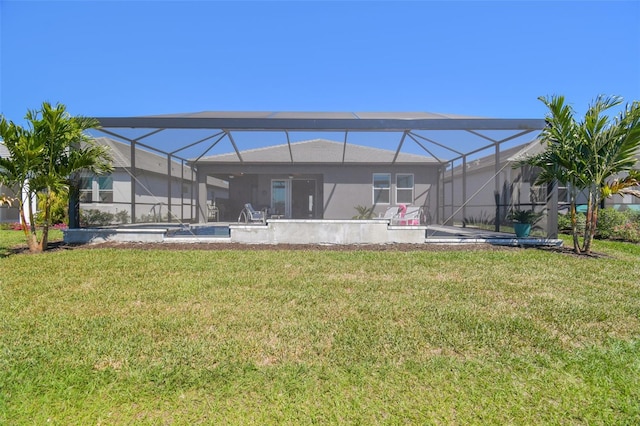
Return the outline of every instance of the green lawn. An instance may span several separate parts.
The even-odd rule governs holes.
[[[38,255],[9,254],[9,230],[0,233],[0,424],[511,424],[640,424],[640,245],[598,242],[594,250],[607,255],[599,258],[583,258],[541,250],[415,252],[264,250],[183,251],[114,249],[62,250]]]

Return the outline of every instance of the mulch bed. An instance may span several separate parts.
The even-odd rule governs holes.
[[[347,245],[297,244],[252,244],[230,243],[147,243],[125,242],[111,242],[84,244],[67,244],[61,241],[50,243],[47,252],[51,252],[67,250],[87,250],[107,248],[129,250],[171,250],[176,251],[195,250],[208,251],[231,250],[261,251],[265,250],[328,251],[358,251],[403,252],[439,252],[470,251],[477,252],[481,251],[490,252],[512,250],[538,249],[581,258],[596,258],[609,257],[602,253],[593,253],[589,255],[576,254],[571,247],[566,246],[554,247],[520,247],[485,244],[356,244]],[[29,254],[29,248],[25,245],[13,248],[9,253],[13,254]]]
[[[66,250],[86,250],[110,248],[115,249],[158,250],[171,250],[175,251],[192,250],[212,251],[221,250],[246,250],[253,251],[272,250],[341,251],[357,251],[361,250],[372,251],[403,252],[416,251],[438,252],[455,251],[492,251],[517,250],[521,248],[483,244],[369,244],[333,245],[311,244],[251,244],[229,243],[156,243],[112,242],[85,244],[66,244],[62,242],[54,242],[49,244],[48,252]],[[13,248],[12,253],[29,253],[27,246]]]

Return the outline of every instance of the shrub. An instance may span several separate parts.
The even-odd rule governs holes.
[[[374,207],[368,207],[359,205],[353,208],[359,213],[351,218],[353,219],[370,219],[373,217],[374,213]]]
[[[475,217],[473,216],[463,218],[463,226],[478,227],[486,227],[490,225],[492,226],[495,225],[495,216],[490,216],[483,210],[480,215]]]
[[[161,212],[155,213],[157,212],[149,212],[151,213],[141,215],[137,217],[136,222],[141,223],[151,223],[166,222],[170,222],[172,217],[177,219],[177,215],[173,214],[171,216],[167,213],[163,215]]]
[[[65,223],[68,222],[68,208],[69,200],[67,192],[59,192],[57,193],[52,193],[51,196],[50,212],[49,219],[51,224]],[[43,193],[38,193],[37,197],[38,199],[38,212],[36,215],[36,223],[39,225],[43,224],[44,220],[44,212],[46,199],[46,195]]]
[[[530,224],[534,225],[542,218],[543,214],[542,212],[536,213],[533,209],[525,210],[518,209],[514,209],[507,215],[507,219],[520,223],[526,224]]]
[[[640,210],[626,210],[624,212],[627,217],[629,221],[637,224],[640,225]]]
[[[129,216],[127,211],[126,210],[122,210],[114,214],[114,219],[116,223],[119,223],[124,224],[129,223]]]
[[[561,232],[571,232],[572,227],[570,213],[565,214],[560,214],[558,217],[558,230]],[[576,215],[578,231],[583,232],[585,228],[586,218],[585,214],[581,213],[577,213]]]
[[[628,215],[623,212],[610,208],[605,208],[599,210],[596,231],[596,237],[604,239],[612,238],[615,229],[624,226],[628,221]]]
[[[129,223],[129,216],[127,210],[122,210],[115,214],[94,209],[80,210],[80,224],[82,227],[93,226],[105,226],[113,224],[125,223]]]
[[[86,210],[80,210],[80,225],[83,227],[100,226],[104,226],[109,225],[114,222],[114,215],[108,212],[104,212],[96,209],[90,209]]]
[[[640,224],[633,222],[627,222],[626,224],[619,226],[615,227],[613,233],[612,238],[615,239],[629,242],[640,243]]]

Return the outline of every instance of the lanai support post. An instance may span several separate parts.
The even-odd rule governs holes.
[[[455,202],[455,188],[454,163],[452,160],[451,165],[451,175],[450,179],[451,185],[451,189],[450,193],[451,199],[451,210],[448,216],[445,224],[452,226],[453,226],[454,222]]]
[[[168,216],[168,221],[170,224],[173,220],[172,201],[172,172],[171,168],[172,162],[172,157],[171,153],[167,153],[167,177],[168,181],[167,194]]]
[[[494,194],[496,206],[495,213],[495,231],[500,233],[500,224],[501,220],[500,215],[500,199],[501,199],[500,195],[501,191],[499,179],[500,169],[500,144],[495,143],[494,171]]]
[[[557,181],[552,182],[554,183],[548,184],[547,189],[547,238],[552,238],[554,239],[558,237],[558,186]]]
[[[464,228],[466,225],[466,221],[467,213],[466,215],[467,195],[467,171],[466,173],[467,167],[467,156],[463,154],[462,159],[462,223]]]
[[[207,204],[207,174],[200,167],[196,170],[197,184],[197,194],[196,215],[196,219],[198,223],[206,223],[208,219]]]
[[[68,212],[68,227],[71,229],[76,229],[80,228],[80,202],[79,197],[80,193],[79,189],[80,179],[80,174],[75,172],[71,179],[71,184],[69,187]],[[71,145],[70,149],[73,150],[78,148],[78,144],[75,143]]]
[[[135,201],[136,193],[137,176],[136,163],[136,141],[131,139],[130,144],[130,168],[131,180],[130,191],[131,213],[131,224],[136,223],[136,199]]]
[[[185,168],[184,159],[181,159],[181,164],[180,183],[181,193],[180,191],[181,196],[180,201],[180,223],[184,222],[184,192],[183,186],[185,185],[184,180],[184,170]],[[193,199],[192,194],[192,188],[190,188],[190,195]]]

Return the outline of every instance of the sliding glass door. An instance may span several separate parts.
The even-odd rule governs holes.
[[[304,219],[309,219],[316,218],[317,214],[317,187],[315,179],[275,179],[271,181],[271,203],[270,215],[283,218]]]
[[[291,199],[290,180],[282,179],[284,180],[272,180],[271,185],[271,207],[270,214],[287,218],[291,218]]]

